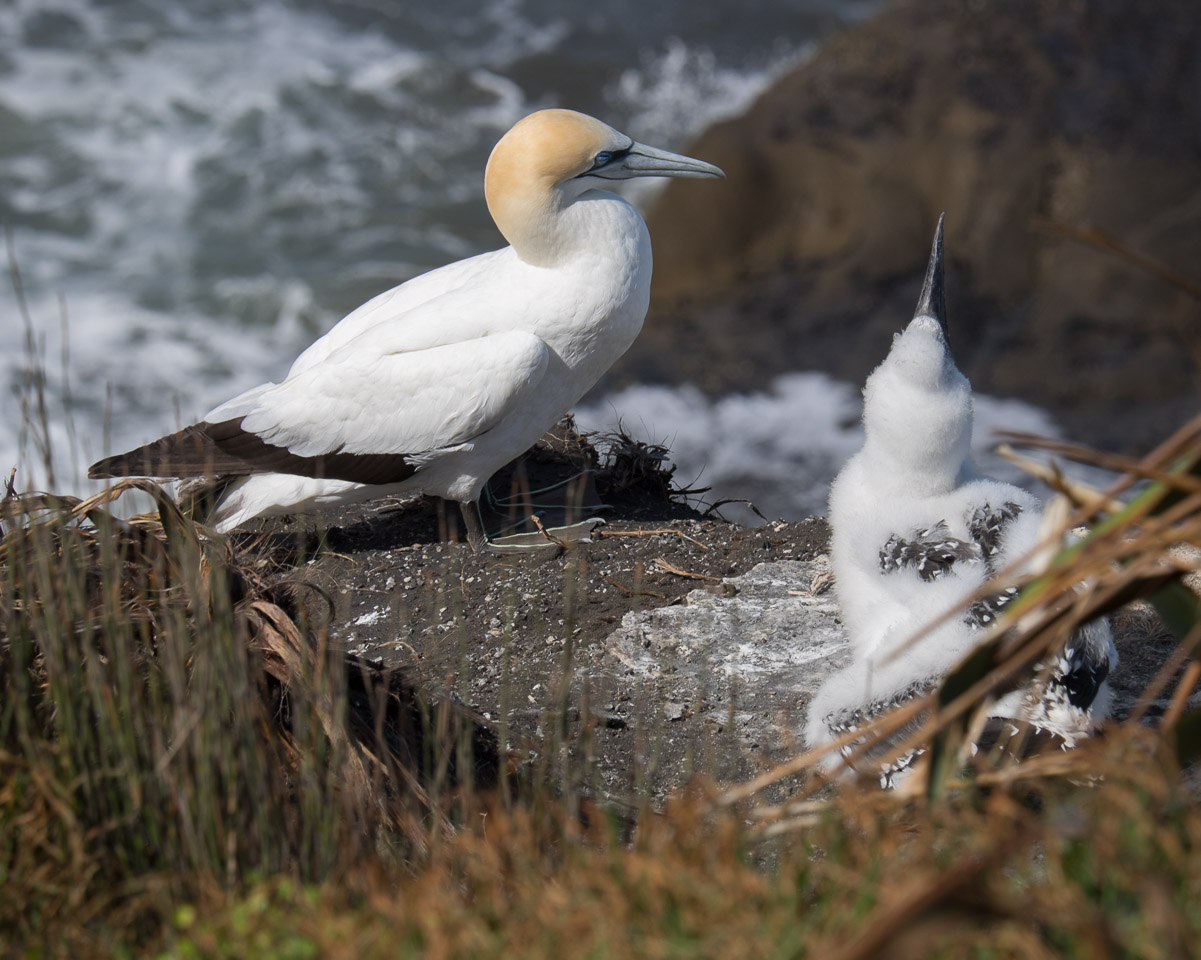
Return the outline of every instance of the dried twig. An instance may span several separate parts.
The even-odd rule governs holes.
[[[1002,443],[997,447],[995,452],[1002,457],[1048,485],[1052,489],[1067,496],[1075,505],[1112,512],[1122,509],[1123,503],[1084,483],[1065,476],[1054,461],[1046,463],[1021,455],[1009,443]]]
[[[998,431],[998,435],[1020,445],[1059,454],[1070,460],[1123,473],[1131,477],[1156,480],[1188,491],[1201,491],[1201,480],[1179,473],[1173,473],[1157,458],[1153,461],[1150,456],[1141,460],[1135,460],[1122,456],[1055,439],[1013,431]],[[997,449],[1001,455],[1041,478],[1048,468],[1015,454],[1007,443]],[[1077,484],[1095,499],[1106,496],[1082,484]],[[1118,501],[1110,501],[1118,504],[1117,509],[1125,505]],[[1059,473],[1057,468],[1051,467],[1055,474]]]
[[[1187,703],[1201,678],[1201,661],[1193,660],[1188,665],[1179,683],[1172,700],[1164,714],[1161,727],[1166,730],[1171,729],[1175,726],[1184,712]]]
[[[716,513],[722,506],[733,503],[740,503],[746,505],[756,516],[768,523],[768,518],[759,510],[751,500],[744,498],[723,498],[709,505],[705,511],[704,516],[707,517],[714,514],[721,515]],[[698,490],[694,492],[705,492],[702,490]]]
[[[706,545],[679,530],[668,528],[622,531],[617,530],[599,529],[592,535],[597,539],[612,537],[632,536],[675,535],[696,545],[706,550],[710,549]]]
[[[699,573],[683,570],[671,564],[662,557],[657,557],[654,561],[654,565],[671,574],[682,577],[691,578],[714,582],[722,582],[722,577]]]
[[[649,596],[661,599],[667,599],[666,595],[658,592],[642,590],[635,590],[627,587],[610,577],[606,576],[602,578],[619,589],[627,596]]]
[[[565,549],[569,546],[567,542],[555,535],[546,528],[537,514],[531,514],[530,519],[536,527],[539,533],[549,541]]]
[[[1008,846],[997,844],[988,857],[964,856],[945,870],[927,873],[914,878],[870,914],[856,936],[842,946],[834,946],[829,952],[816,951],[831,960],[862,960],[879,956],[893,936],[918,916],[972,883],[992,863],[1002,860],[1008,852]]]
[[[1034,230],[1048,236],[1064,237],[1113,255],[1137,266],[1173,286],[1184,291],[1195,299],[1201,300],[1201,286],[1160,261],[1134,250],[1109,231],[1094,225],[1075,226],[1048,220],[1039,220],[1034,223]]]

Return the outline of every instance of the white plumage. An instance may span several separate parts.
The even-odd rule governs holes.
[[[383,293],[354,311],[298,357],[284,380],[255,387],[210,411],[203,422],[126,454],[93,464],[90,476],[233,476],[209,520],[222,532],[260,515],[387,495],[434,494],[462,502],[474,546],[483,544],[476,510],[468,508],[494,471],[535,443],[635,340],[648,307],[652,262],[649,235],[635,207],[604,188],[610,181],[644,176],[721,177],[721,170],[709,164],[643,145],[590,117],[568,110],[544,110],[519,121],[498,143],[488,163],[484,184],[490,212],[511,246],[439,268]]]
[[[1042,512],[1040,501],[1021,488],[978,475],[971,461],[972,399],[970,384],[955,365],[947,345],[942,280],[942,222],[941,218],[915,319],[895,339],[888,356],[868,378],[864,392],[865,443],[837,476],[830,493],[831,558],[842,615],[852,642],[853,662],[821,686],[810,706],[806,740],[814,745],[846,731],[890,706],[931,689],[946,672],[974,648],[1016,590],[1004,587],[930,629],[941,616],[960,607],[996,572],[1028,553],[1039,541]],[[997,705],[997,712],[1047,726],[1069,742],[1086,731],[1106,705],[1105,675],[1118,658],[1107,624],[1091,624],[1048,670],[1042,693],[1021,692]]]

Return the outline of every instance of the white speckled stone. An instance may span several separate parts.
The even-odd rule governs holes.
[[[828,558],[823,555],[812,561],[777,561],[761,563],[744,575],[722,581],[737,591],[729,597],[702,588],[690,592],[684,604],[626,614],[605,645],[613,666],[633,685],[669,683],[675,699],[713,696],[736,706],[731,715],[741,737],[775,747],[797,744],[804,726],[804,706],[825,678],[848,662],[850,649],[831,586]]]

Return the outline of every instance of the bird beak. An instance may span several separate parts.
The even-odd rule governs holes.
[[[619,162],[611,164],[592,174],[609,179],[626,179],[640,177],[712,178],[725,178],[724,172],[717,166],[695,159],[634,142]]]
[[[943,229],[945,214],[941,214],[937,226],[926,274],[914,317],[928,316],[937,321],[945,336],[947,332],[944,281]]]

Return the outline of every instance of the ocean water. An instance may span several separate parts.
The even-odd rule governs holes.
[[[708,123],[743,110],[774,78],[812,53],[823,38],[871,12],[874,0],[717,0],[713,2],[529,0],[419,4],[397,0],[256,0],[9,0],[0,6],[0,221],[5,229],[8,268],[0,289],[0,469],[19,464],[17,488],[85,492],[86,463],[184,425],[246,386],[282,376],[298,352],[364,299],[425,270],[502,244],[483,204],[482,169],[495,140],[522,115],[545,106],[569,106],[592,113],[646,142],[681,150]],[[856,444],[857,388],[810,373],[782,378],[763,394],[707,400],[693,389],[638,388],[588,402],[580,419],[597,428],[621,420],[672,446],[681,480],[714,486],[715,495],[750,497],[770,516],[823,512],[824,485]],[[1023,424],[1052,429],[1039,412],[1022,407]]]

